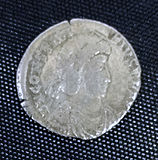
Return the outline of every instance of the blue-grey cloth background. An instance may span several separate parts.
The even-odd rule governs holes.
[[[113,160],[157,160],[156,135],[158,138],[157,112],[158,102],[158,14],[158,0],[70,0],[0,0],[0,160],[48,160],[52,159],[59,160],[87,159],[92,160],[102,159]],[[17,95],[16,84],[16,73],[18,65],[26,49],[33,39],[46,29],[51,26],[64,20],[69,20],[73,18],[85,18],[97,20],[112,26],[122,33],[132,45],[139,59],[142,70],[142,85],[137,98],[130,110],[122,120],[112,129],[100,137],[92,140],[82,140],[74,138],[66,138],[49,131],[37,123],[28,116],[20,105],[20,102]]]

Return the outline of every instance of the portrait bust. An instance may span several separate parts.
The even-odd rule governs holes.
[[[69,21],[64,21],[49,28],[38,36],[28,47],[20,63],[17,71],[16,80],[18,95],[22,102],[21,104],[28,114],[29,115],[40,124],[51,131],[64,136],[81,138],[82,139],[88,139],[95,138],[103,134],[119,122],[124,116],[130,108],[136,98],[141,85],[141,68],[134,50],[125,37],[112,27],[97,21],[84,19],[73,19]]]
[[[65,133],[68,134],[78,136],[78,134],[83,135],[90,135],[97,130],[98,127],[100,127],[100,132],[106,126],[99,126],[99,124],[105,123],[105,115],[107,111],[111,107],[105,107],[106,103],[105,102],[107,91],[111,81],[110,70],[109,72],[108,62],[111,52],[110,44],[104,40],[99,41],[86,43],[82,45],[82,49],[76,50],[71,50],[70,46],[66,51],[64,47],[63,49],[57,50],[57,55],[55,59],[51,59],[49,63],[55,64],[55,73],[49,73],[49,82],[46,83],[50,85],[45,86],[45,94],[48,100],[46,105],[52,114],[49,118],[50,122],[52,120],[56,126],[54,127],[59,127],[65,125]],[[91,50],[91,45],[95,45],[95,49]],[[74,46],[73,42],[71,42]],[[105,45],[101,44],[104,43]]]

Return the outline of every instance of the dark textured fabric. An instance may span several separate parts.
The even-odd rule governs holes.
[[[31,160],[62,159],[87,159],[94,160],[98,159],[137,160],[153,160],[157,159],[156,136],[158,136],[157,114],[158,100],[158,90],[157,86],[158,80],[158,0],[93,0],[89,1],[83,0],[68,0],[64,1],[60,0],[53,1],[43,0],[0,0],[0,119],[0,160],[23,160],[27,159]],[[16,85],[16,71],[19,63],[27,47],[34,38],[50,26],[67,19],[68,20],[79,17],[97,20],[112,26],[122,33],[134,47],[142,68],[142,85],[138,96],[135,102],[129,111],[119,124],[103,135],[96,139],[86,141],[73,138],[66,138],[51,132],[41,126],[29,117],[20,105],[17,94]]]

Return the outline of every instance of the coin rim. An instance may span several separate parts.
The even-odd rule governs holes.
[[[123,34],[122,34],[114,28],[104,23],[94,20],[86,19],[76,18],[69,21],[66,20],[52,26],[47,29],[41,33],[30,43],[25,52],[23,56],[20,61],[17,71],[16,76],[16,84],[17,88],[18,96],[21,102],[21,106],[23,107],[25,111],[29,116],[30,117],[47,129],[52,131],[65,137],[68,137],[68,135],[61,134],[48,126],[47,127],[42,119],[41,123],[40,120],[33,117],[35,116],[29,112],[26,107],[26,101],[29,102],[26,95],[27,93],[26,88],[28,87],[24,84],[26,84],[26,78],[28,66],[28,64],[30,57],[32,57],[29,52],[32,47],[36,41],[42,38],[46,34],[58,26],[69,23],[77,21],[86,22],[91,22],[95,23],[100,24],[105,27],[112,30],[116,33],[120,35],[121,37],[126,43],[131,50],[136,60],[138,66],[137,66],[139,70],[137,77],[139,78],[139,86],[137,87],[137,91],[135,95],[136,96],[131,99],[133,100],[129,102],[125,105],[127,105],[130,103],[131,103],[127,109],[123,110],[124,113],[109,126],[109,128],[107,128],[105,132],[103,132],[100,136],[111,129],[113,127],[121,121],[121,120],[129,110],[133,104],[140,90],[141,84],[141,69],[140,64],[137,57],[135,52],[133,48],[126,38],[125,38]],[[98,136],[96,135],[92,135],[92,137],[82,138],[86,140],[87,139],[97,138]],[[79,138],[81,137],[77,137],[75,138]]]

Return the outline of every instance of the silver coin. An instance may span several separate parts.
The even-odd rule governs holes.
[[[119,122],[127,112],[134,101],[140,88],[141,82],[140,78],[141,74],[141,69],[135,53],[128,41],[115,29],[105,24],[93,20],[81,19],[73,19],[69,22],[65,21],[51,27],[38,36],[28,47],[19,65],[17,73],[17,82],[18,96],[23,101],[21,104],[29,115],[43,126],[52,131],[64,136],[81,138],[82,139],[88,139],[95,138],[103,134]]]

